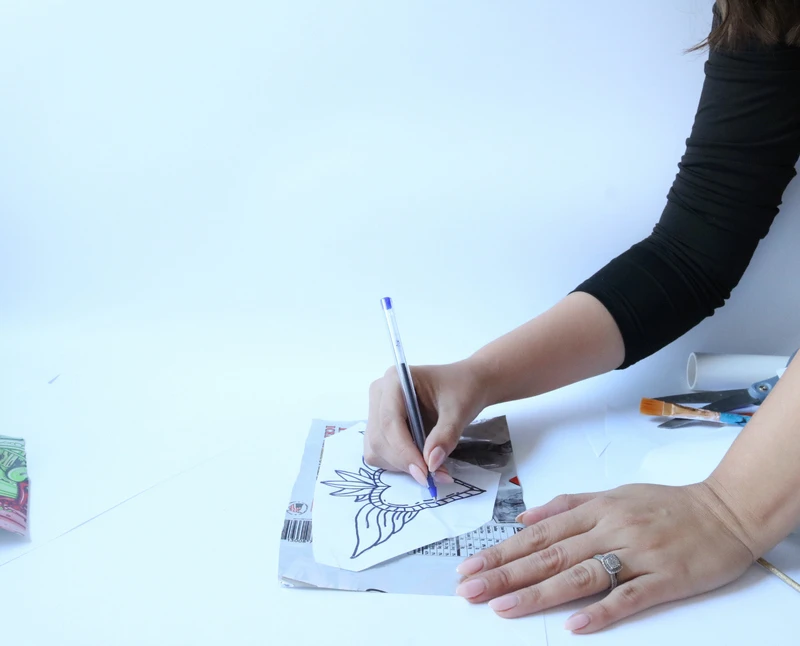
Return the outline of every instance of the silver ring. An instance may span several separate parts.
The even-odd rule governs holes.
[[[619,558],[614,553],[610,553],[606,554],[602,554],[594,555],[593,558],[599,561],[609,575],[611,580],[611,584],[610,589],[614,589],[617,584],[617,575],[622,569],[622,564]]]

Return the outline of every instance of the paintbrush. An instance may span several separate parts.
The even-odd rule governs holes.
[[[800,584],[795,581],[768,561],[762,558],[757,559],[757,563],[776,576],[796,591],[800,592]]]
[[[750,418],[749,416],[723,412],[718,412],[688,407],[670,403],[666,403],[659,400],[643,398],[640,404],[640,412],[645,415],[667,417],[675,417],[695,419],[712,422],[743,426]]]

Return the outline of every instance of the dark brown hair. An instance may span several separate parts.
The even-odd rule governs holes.
[[[716,0],[714,28],[706,39],[693,49],[698,49],[708,46],[717,49],[733,49],[753,43],[765,45],[800,45],[800,0]]]

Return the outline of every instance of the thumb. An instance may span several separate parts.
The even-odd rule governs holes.
[[[430,472],[434,472],[441,467],[446,457],[455,449],[461,434],[463,426],[458,418],[454,416],[440,415],[439,419],[426,440],[423,456]]]

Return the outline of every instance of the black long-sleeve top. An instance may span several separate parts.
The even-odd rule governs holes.
[[[785,188],[794,176],[800,149],[800,47],[766,46],[754,44],[731,51],[710,50],[705,67],[705,80],[694,124],[675,180],[668,194],[666,206],[651,235],[620,255],[574,290],[594,295],[609,311],[621,331],[625,347],[625,360],[620,368],[626,368],[674,341],[724,304],[746,270],[760,240],[766,236],[779,209]]]

